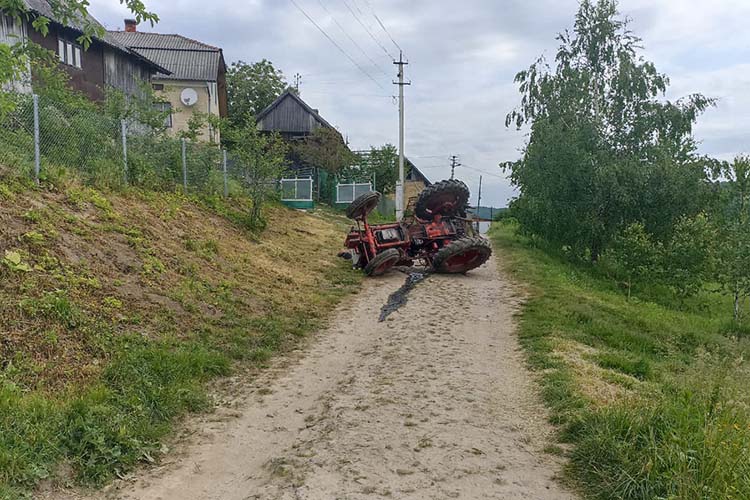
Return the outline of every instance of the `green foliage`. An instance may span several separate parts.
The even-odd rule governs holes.
[[[255,126],[254,118],[268,106],[284,91],[287,86],[283,73],[274,67],[270,61],[265,59],[251,64],[240,61],[232,63],[227,72],[227,90],[229,119],[234,127]]]
[[[6,266],[10,270],[18,272],[28,272],[33,271],[31,267],[28,263],[24,262],[23,258],[20,252],[13,250],[6,250],[3,258],[0,262]]]
[[[356,163],[350,167],[344,169],[340,172],[339,177],[347,180],[363,182],[370,180],[374,182],[375,189],[383,194],[393,193],[398,179],[398,152],[396,147],[390,144],[385,144],[384,146],[378,147],[371,147],[369,152],[364,155],[360,155]]]
[[[659,238],[669,235],[674,224],[684,215],[691,216],[699,212],[705,197],[705,161],[695,156],[696,146],[691,134],[694,121],[713,101],[697,94],[675,102],[664,101],[658,97],[667,90],[668,80],[638,54],[640,40],[627,28],[627,22],[619,19],[616,0],[583,0],[572,31],[559,34],[560,45],[553,70],[542,58],[516,77],[522,97],[520,106],[507,116],[507,126],[531,124],[531,135],[521,160],[505,164],[521,193],[511,206],[525,233],[539,236],[559,247],[567,247],[576,254],[596,260],[621,230],[633,223],[641,222],[648,232]]]
[[[683,218],[677,222],[672,237],[664,247],[664,252],[662,258],[661,281],[677,292],[678,296],[682,298],[697,294],[701,289],[706,281],[711,278],[713,270],[714,246],[716,239],[716,233],[713,226],[704,214],[700,214],[693,218]]]
[[[291,148],[292,156],[304,163],[313,167],[320,168],[328,173],[335,174],[345,171],[357,163],[359,159],[348,147],[338,131],[325,127],[320,127],[307,137],[293,144]]]
[[[260,230],[266,225],[262,212],[263,205],[276,193],[276,183],[286,168],[288,145],[276,134],[263,134],[253,126],[229,126],[224,132],[225,136],[234,146],[231,152],[238,169],[237,175],[244,181],[244,186],[252,201],[249,217],[249,222],[251,229]]]
[[[106,31],[88,12],[89,0],[48,0],[53,14],[53,19],[32,14],[28,9],[25,2],[18,0],[0,0],[0,12],[22,22],[31,21],[32,28],[43,36],[47,36],[50,22],[54,21],[63,25],[68,25],[73,21],[83,31],[77,40],[87,51],[94,38],[103,37]],[[45,84],[50,82],[44,80],[52,64],[40,64],[41,49],[34,44],[20,41],[11,45],[0,43],[0,88],[8,83],[22,80],[27,67],[31,64],[35,80]],[[134,16],[138,22],[147,21],[152,25],[160,19],[156,14],[147,10],[142,0],[119,0]],[[12,110],[12,100],[4,93],[0,91],[0,119],[6,111]],[[53,57],[48,60],[54,61]]]
[[[63,25],[69,25],[73,22],[82,28],[82,34],[76,39],[87,50],[93,39],[104,36],[104,29],[88,12],[89,4],[88,0],[47,0],[52,11],[53,19],[42,16],[34,16],[28,9],[25,2],[18,0],[0,0],[0,10],[10,16],[18,19],[31,20],[33,28],[45,37],[48,33],[50,22],[56,22]],[[147,10],[142,0],[119,0],[120,4],[125,6],[133,15],[137,22],[148,21],[153,25],[160,20],[156,14]]]
[[[654,280],[659,258],[659,250],[642,224],[636,223],[629,226],[615,238],[612,249],[609,254],[613,259],[620,274],[627,288],[628,297],[630,297],[632,289],[634,283],[646,283],[650,280]]]
[[[519,236],[513,223],[493,224],[491,236],[501,254],[505,269],[527,285],[529,297],[520,316],[519,338],[527,353],[528,362],[542,380],[543,395],[552,412],[552,421],[562,425],[564,439],[573,446],[568,474],[590,498],[623,500],[750,498],[750,390],[746,382],[750,369],[747,360],[750,344],[745,340],[730,340],[726,322],[721,319],[728,298],[703,290],[698,297],[673,304],[649,301],[646,292],[636,300],[626,300],[599,267],[570,261],[542,250],[529,239]],[[643,229],[630,229],[636,241],[643,239]],[[732,335],[748,326],[731,326]],[[594,364],[581,367],[589,358]]]
[[[747,392],[736,389],[736,383],[712,367],[703,372],[690,373],[691,377],[708,376],[703,384],[670,383],[651,401],[634,405],[621,404],[590,413],[579,423],[575,433],[576,448],[572,455],[572,467],[593,498],[652,499],[658,498],[691,499],[746,498],[750,492],[750,463],[747,459],[750,446],[750,432]]]
[[[715,174],[725,179],[721,193],[719,208],[715,217],[719,221],[715,275],[715,279],[720,285],[724,293],[733,296],[733,316],[735,322],[739,321],[742,314],[740,304],[743,298],[750,296],[750,158],[739,155],[732,163],[721,165]]]

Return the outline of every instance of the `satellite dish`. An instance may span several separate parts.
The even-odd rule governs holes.
[[[190,107],[194,106],[198,100],[198,95],[196,91],[192,88],[186,88],[181,92],[180,99],[185,106]]]

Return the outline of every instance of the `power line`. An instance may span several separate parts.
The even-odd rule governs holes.
[[[355,65],[358,69],[383,90],[387,90],[379,82],[358,63],[330,36],[321,28],[307,12],[303,10],[295,0],[290,0],[291,3],[314,25],[331,43]]]
[[[387,29],[375,11],[369,0],[363,0],[370,10],[372,14],[382,29],[384,31],[391,41],[399,51],[403,51],[399,45]]]
[[[385,53],[392,61],[396,59],[388,50],[374,35],[370,29],[366,26],[358,15],[354,11],[346,0],[341,0],[346,7],[352,15],[368,34],[372,39]]]
[[[381,68],[378,64],[355,40],[345,29],[338,21],[325,5],[322,0],[318,0],[318,2],[325,11],[330,16],[333,21],[337,26],[352,43],[355,47],[356,46],[359,50],[373,65],[377,69],[386,76],[390,76],[386,71]]]
[[[505,180],[507,179],[507,177],[491,172],[477,168],[469,166],[470,165],[463,164],[462,166],[464,167],[482,174],[491,176]]]

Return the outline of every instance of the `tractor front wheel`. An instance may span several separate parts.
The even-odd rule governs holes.
[[[464,273],[481,266],[488,260],[492,253],[492,249],[490,243],[485,239],[481,237],[472,237],[459,239],[444,247],[437,252],[433,260],[433,268],[436,272],[449,274]]]
[[[381,194],[377,192],[369,192],[360,196],[352,202],[346,210],[347,217],[356,220],[362,220],[368,216],[377,206],[381,198]]]
[[[394,266],[397,262],[401,260],[401,253],[396,249],[391,248],[378,254],[365,266],[364,271],[367,276],[374,277],[383,275]]]

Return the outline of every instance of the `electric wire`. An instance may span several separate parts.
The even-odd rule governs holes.
[[[392,55],[384,45],[377,39],[369,28],[365,25],[361,19],[351,7],[346,0],[341,0],[346,7],[352,15],[368,34],[371,38],[385,53],[390,59],[395,61],[396,58]]]
[[[322,0],[318,0],[318,2],[324,10],[331,18],[336,25],[352,43],[373,65],[377,69],[386,76],[391,76],[386,71],[381,68],[378,64],[356,41],[346,30],[338,21],[335,17],[325,5]]]
[[[394,45],[399,51],[403,51],[399,45],[394,38],[387,29],[382,21],[375,11],[369,0],[363,0],[382,29],[386,34]]]
[[[353,63],[356,67],[379,87],[385,91],[387,89],[382,85],[368,72],[353,58],[324,30],[320,26],[295,0],[291,0],[289,1],[315,26],[337,49]]]

